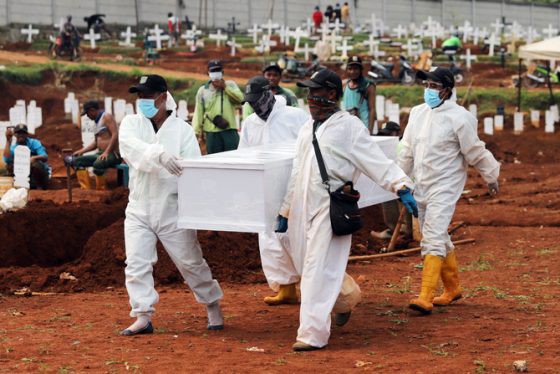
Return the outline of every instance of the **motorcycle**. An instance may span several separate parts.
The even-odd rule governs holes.
[[[462,83],[465,79],[465,73],[461,67],[459,63],[456,63],[454,55],[455,56],[457,52],[457,50],[448,50],[443,53],[449,57],[450,64],[447,68],[451,71],[454,76],[455,80],[455,83],[458,84]]]
[[[327,68],[321,65],[315,55],[312,56],[312,61],[310,66],[308,66],[308,63],[304,61],[299,61],[294,58],[291,58],[286,55],[281,55],[278,60],[277,63],[283,70],[282,78],[284,82],[289,82],[294,79],[302,79],[310,76],[317,71]]]
[[[526,74],[523,78],[523,85],[528,88],[535,88],[541,85],[547,84],[547,76],[549,77],[551,84],[560,84],[560,71],[553,72],[550,68],[545,65],[536,65],[533,69],[529,69]]]
[[[80,59],[81,55],[80,48],[78,43],[73,41],[70,37],[66,37],[62,35],[58,35],[56,38],[52,36],[50,37],[50,41],[48,49],[48,54],[50,58],[55,59],[62,57],[69,57],[71,61],[76,61]]]
[[[398,73],[395,77],[393,74],[395,63],[380,63],[372,59],[370,71],[367,73],[373,79],[376,84],[383,82],[401,83],[405,85],[412,85],[415,81],[415,74],[412,67],[405,57],[401,55],[400,57],[400,65]]]

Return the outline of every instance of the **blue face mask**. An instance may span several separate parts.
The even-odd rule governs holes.
[[[158,109],[155,105],[155,99],[139,99],[138,104],[138,108],[141,113],[146,117],[149,119],[153,118],[157,113]]]
[[[425,87],[424,94],[424,99],[426,104],[432,109],[438,106],[442,103],[442,100],[439,96],[439,91],[434,89],[426,88]]]

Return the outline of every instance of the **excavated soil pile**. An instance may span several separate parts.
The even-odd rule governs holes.
[[[71,205],[57,205],[53,202],[33,200],[26,209],[6,214],[0,216],[0,235],[2,246],[0,253],[0,263],[4,266],[29,266],[33,265],[46,266],[54,266],[69,262],[79,257],[88,238],[96,231],[106,227],[119,218],[123,216],[123,204],[90,203],[86,201]]]
[[[0,253],[0,292],[10,292],[27,286],[33,291],[70,291],[99,290],[109,286],[122,286],[124,282],[125,253],[124,244],[124,194],[120,191],[109,198],[103,203],[84,203],[59,205],[39,200],[32,201],[27,209],[0,216],[0,238],[3,244]],[[201,231],[197,234],[205,257],[211,268],[214,276],[217,280],[238,283],[261,283],[266,281],[261,269],[257,234]],[[369,239],[369,230],[383,230],[380,207],[371,207],[364,210],[365,227],[354,236],[353,248],[358,248],[356,253],[364,253],[375,248],[375,243]],[[162,246],[158,243],[158,262],[154,268],[156,284],[178,284],[182,282],[182,278]],[[74,276],[77,280],[60,279],[60,274],[67,272]]]

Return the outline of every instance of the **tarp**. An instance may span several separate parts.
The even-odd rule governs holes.
[[[521,46],[519,49],[519,59],[544,60],[560,60],[560,36],[527,45]]]

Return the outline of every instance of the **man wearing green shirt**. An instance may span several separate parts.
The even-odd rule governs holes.
[[[275,62],[270,62],[263,70],[263,75],[269,82],[270,88],[274,95],[278,95],[283,96],[286,100],[286,106],[298,107],[297,98],[293,91],[287,88],[282,87],[279,85],[281,78],[282,74],[282,70],[279,65]],[[242,108],[242,118],[245,119],[254,112],[249,103],[245,103]]]
[[[206,149],[208,154],[217,153],[237,149],[239,141],[239,137],[235,117],[235,106],[240,105],[243,99],[243,94],[235,82],[231,81],[225,81],[223,78],[223,69],[221,61],[217,60],[211,60],[208,64],[208,69],[210,80],[199,88],[196,97],[195,112],[193,118],[193,127],[200,141],[205,138],[206,144]]]
[[[451,37],[443,41],[442,45],[442,49],[444,53],[448,55],[450,61],[453,61],[453,56],[462,46],[461,39],[456,35],[452,35]],[[451,51],[453,53],[446,53],[447,51]]]

